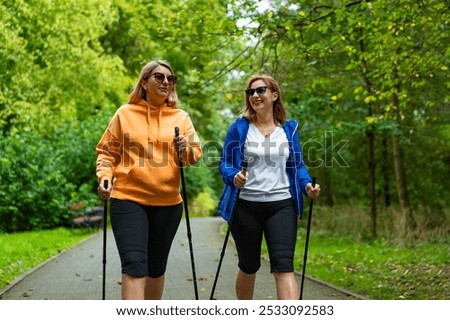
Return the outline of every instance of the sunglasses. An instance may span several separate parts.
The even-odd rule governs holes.
[[[157,72],[153,73],[154,74],[149,75],[149,79],[152,76],[154,76],[155,80],[159,83],[163,83],[165,78],[166,78],[169,84],[175,84],[177,81],[177,77],[173,75],[168,75],[167,78],[165,74]]]
[[[245,90],[246,95],[249,97],[253,96],[255,92],[259,95],[257,96],[262,96],[266,93],[267,87],[268,86],[260,86],[262,87],[258,87],[255,89],[250,88]]]

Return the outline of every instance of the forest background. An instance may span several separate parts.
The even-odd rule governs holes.
[[[338,1],[244,0],[152,0],[7,0],[0,3],[0,233],[54,228],[70,224],[68,205],[82,202],[88,208],[99,204],[95,171],[95,146],[117,108],[125,103],[143,65],[153,59],[165,59],[171,63],[178,77],[177,90],[180,100],[179,107],[189,112],[202,141],[204,156],[197,166],[185,169],[189,202],[195,215],[214,216],[223,183],[217,170],[226,130],[243,109],[246,80],[253,74],[270,74],[279,81],[289,117],[299,121],[304,157],[310,172],[322,186],[322,197],[317,201],[322,217],[316,222],[320,227],[368,241],[384,238],[407,245],[424,240],[448,243],[449,225],[450,100],[449,61],[450,56],[449,1],[425,0]]]

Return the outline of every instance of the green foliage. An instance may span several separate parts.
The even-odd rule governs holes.
[[[64,168],[58,158],[53,156],[55,150],[50,140],[43,140],[41,135],[31,132],[21,132],[20,134],[14,133],[8,136],[3,136],[0,143],[1,157],[1,164],[0,207],[0,230],[6,231],[27,230],[35,228],[48,228],[62,223],[64,209],[67,204],[65,196],[73,190],[74,185],[70,183],[63,174]]]
[[[50,137],[38,132],[12,130],[9,135],[3,135],[0,144],[0,161],[1,165],[0,178],[2,182],[0,186],[0,230],[7,231],[27,230],[53,227],[66,224],[69,218],[67,207],[70,203],[83,201],[88,206],[94,206],[99,202],[96,192],[95,161],[96,157],[95,147],[104,129],[99,123],[107,123],[108,119],[104,113],[80,122],[64,123],[56,130],[55,135]]]
[[[100,44],[99,37],[106,33],[105,26],[112,23],[111,1],[97,0],[88,2],[79,0],[63,1],[59,0],[45,1],[28,1],[20,0],[4,2],[0,5],[2,33],[0,40],[0,86],[0,127],[7,131],[13,125],[19,126],[23,125],[38,131],[49,131],[62,119],[84,118],[95,113],[95,109],[111,101],[117,104],[123,97],[123,91],[127,83],[121,61],[116,57],[107,55]]]
[[[197,194],[195,198],[189,208],[194,214],[194,216],[206,217],[215,215],[217,211],[217,206],[218,200],[210,195],[213,193],[209,190],[206,190]]]

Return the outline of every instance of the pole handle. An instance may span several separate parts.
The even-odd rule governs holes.
[[[253,158],[251,157],[247,158],[245,158],[242,162],[241,170],[242,172],[246,172],[249,164],[249,162],[253,161]]]
[[[109,182],[107,179],[103,181],[103,185],[105,190],[109,189],[108,188]]]
[[[312,177],[312,186],[314,189],[316,182],[316,177]]]
[[[183,167],[182,155],[181,151],[177,148],[177,153],[179,161],[179,164],[180,168]],[[175,138],[178,138],[180,134],[180,132],[179,127],[175,127],[174,129],[175,133]]]

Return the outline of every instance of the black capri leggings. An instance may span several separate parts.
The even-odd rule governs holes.
[[[130,201],[115,199],[111,199],[111,223],[121,262],[122,273],[137,277],[147,276],[156,278],[165,274],[170,248],[180,222],[182,214],[182,204],[171,206],[144,206],[134,202]]]
[[[297,224],[296,223],[297,217],[292,199],[270,202],[255,202],[238,199],[236,211],[231,224],[231,232],[235,241],[238,253],[239,261],[239,268],[244,272],[248,274],[256,273],[260,267],[261,246],[263,233],[267,244],[269,253],[271,272],[294,272],[293,261],[296,239]]]

